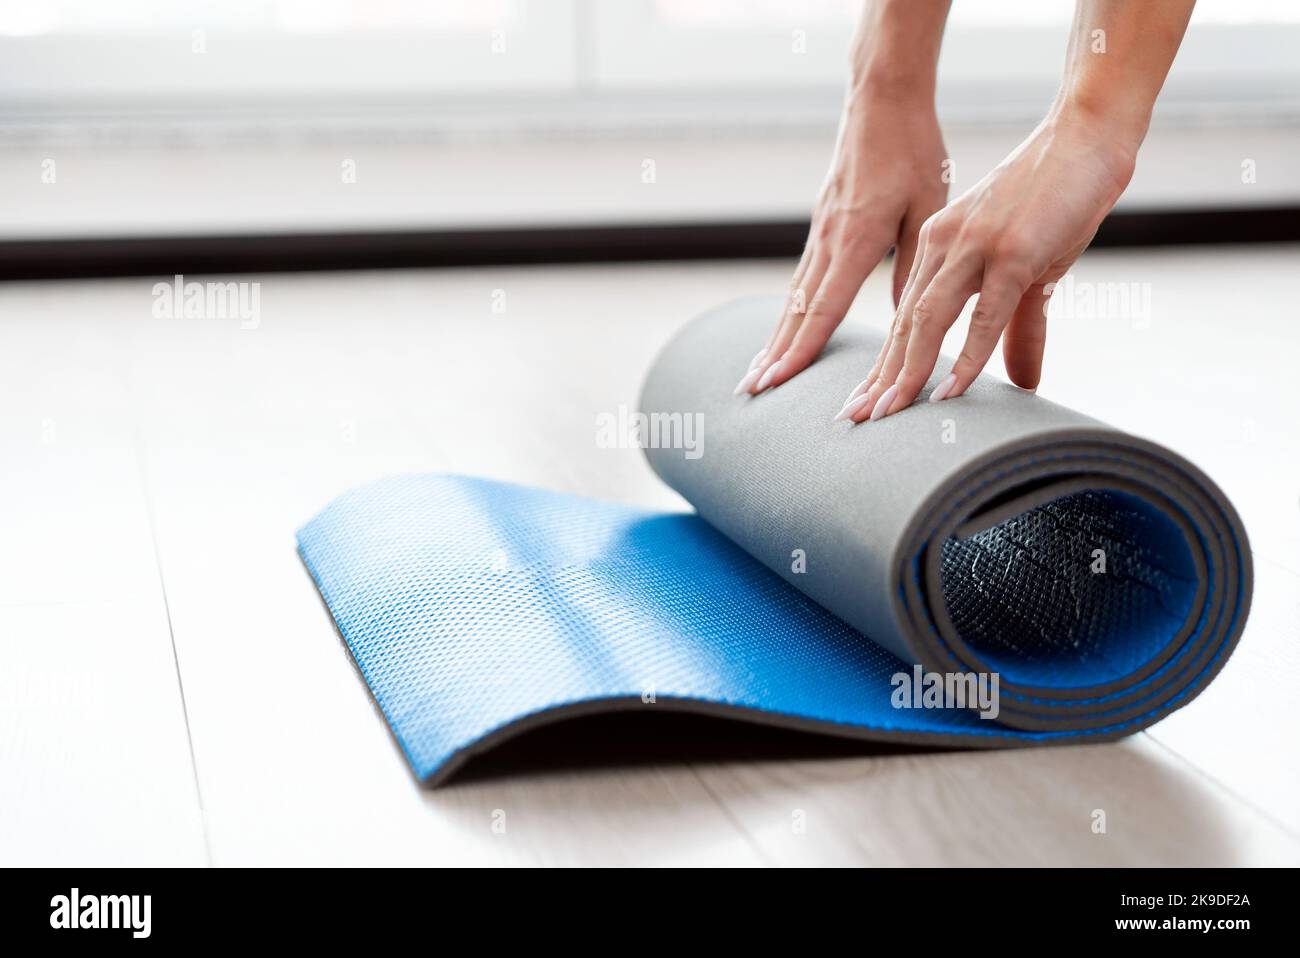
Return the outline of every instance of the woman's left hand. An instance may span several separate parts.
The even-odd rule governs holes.
[[[979,294],[964,346],[949,375],[936,386],[930,398],[935,401],[962,395],[984,367],[1001,338],[1007,372],[1012,381],[1027,390],[1038,386],[1045,344],[1047,295],[1043,289],[1061,278],[1084,250],[1132,177],[1137,149],[1096,119],[1067,106],[1058,108],[1003,163],[963,195],[928,219],[920,232],[918,249],[887,340],[866,380],[851,393],[837,418],[859,421],[880,419],[912,404],[933,372],[944,337],[972,295]]]

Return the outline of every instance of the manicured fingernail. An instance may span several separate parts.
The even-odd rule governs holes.
[[[748,368],[752,370],[757,366],[768,351],[767,347],[764,347],[757,352],[751,361]]]
[[[899,384],[895,383],[886,390],[880,397],[872,411],[870,417],[870,421],[875,421],[889,414],[891,406],[897,396],[899,389]]]
[[[853,388],[847,396],[840,412],[842,412],[855,402],[859,398],[866,395],[870,388],[870,384],[874,381],[869,379],[863,381]],[[837,413],[836,422],[840,418]]]
[[[938,402],[943,400],[948,394],[956,383],[956,378],[955,373],[949,373],[935,388],[930,397],[930,402]]]
[[[778,360],[766,369],[766,371],[758,381],[754,391],[761,392],[769,386],[775,376],[780,370],[783,360]]]
[[[836,416],[834,421],[839,421],[850,418],[862,408],[868,400],[868,396],[864,394],[850,399]]]
[[[749,390],[760,375],[760,370],[756,369],[751,369],[741,380],[733,392],[733,395],[739,395]]]

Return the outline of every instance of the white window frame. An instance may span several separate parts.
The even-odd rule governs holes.
[[[332,34],[206,29],[197,20],[193,29],[148,33],[0,36],[0,108],[47,109],[95,107],[123,111],[175,104],[196,110],[257,109],[264,103],[412,101],[532,91],[563,95],[576,89],[578,60],[576,12],[578,0],[515,0],[516,14],[503,25],[402,33],[374,29]]]
[[[513,0],[517,14],[505,29],[506,52],[493,52],[494,31],[485,27],[435,32],[318,34],[207,31],[202,54],[194,54],[192,33],[149,34],[0,36],[0,121],[35,122],[104,117],[183,117],[188,120],[281,117],[327,122],[335,116],[373,118],[384,115],[443,130],[554,135],[559,130],[693,129],[823,127],[839,111],[853,23],[825,17],[726,26],[676,26],[656,16],[653,0]],[[1232,122],[1261,117],[1295,124],[1300,108],[1300,23],[1224,24],[1213,16],[1193,20],[1158,107],[1157,120],[1189,117]],[[1068,24],[980,25],[953,14],[943,44],[938,99],[944,123],[1026,122],[1040,116],[1058,86],[1065,53]],[[793,29],[804,30],[805,53],[793,52]],[[1203,0],[1203,9],[1231,0]]]

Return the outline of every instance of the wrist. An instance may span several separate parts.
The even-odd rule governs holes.
[[[850,68],[850,95],[875,98],[889,98],[913,104],[927,100],[933,105],[938,58],[949,4],[948,0],[866,0],[852,44]]]
[[[1097,90],[1085,83],[1071,83],[1062,87],[1049,115],[1057,124],[1089,131],[1112,146],[1117,153],[1127,155],[1134,160],[1148,130],[1153,103],[1136,102],[1117,91]]]
[[[934,109],[936,70],[933,64],[928,67],[922,62],[885,53],[869,52],[861,56],[855,56],[850,76],[849,96],[853,99],[880,100],[927,106],[930,110]]]
[[[1069,157],[1071,163],[1089,162],[1094,170],[1104,171],[1115,192],[1112,201],[1117,201],[1133,175],[1145,125],[1116,117],[1113,113],[1067,99],[1058,99],[1038,130],[1046,135],[1046,142]]]

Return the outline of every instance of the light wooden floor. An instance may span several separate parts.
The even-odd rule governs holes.
[[[634,404],[641,377],[660,343],[689,315],[734,295],[782,289],[787,264],[707,264],[235,277],[261,280],[261,323],[153,318],[150,280],[15,284],[0,289],[0,864],[547,863],[1168,864],[1300,864],[1300,431],[1296,423],[1296,247],[1090,253],[1076,272],[1080,280],[1151,283],[1151,321],[1054,319],[1043,394],[1170,445],[1204,466],[1236,501],[1252,534],[1258,577],[1254,611],[1239,651],[1215,684],[1187,709],[1121,744],[992,754],[833,747],[719,727],[561,730],[440,791],[417,789],[294,551],[294,529],[349,485],[398,471],[452,469],[655,506],[680,505],[633,452],[598,449],[595,414]],[[861,294],[855,321],[884,324],[890,314],[883,272]],[[1092,833],[1095,809],[1106,811],[1107,833]],[[494,290],[505,291],[506,313],[493,313]]]

